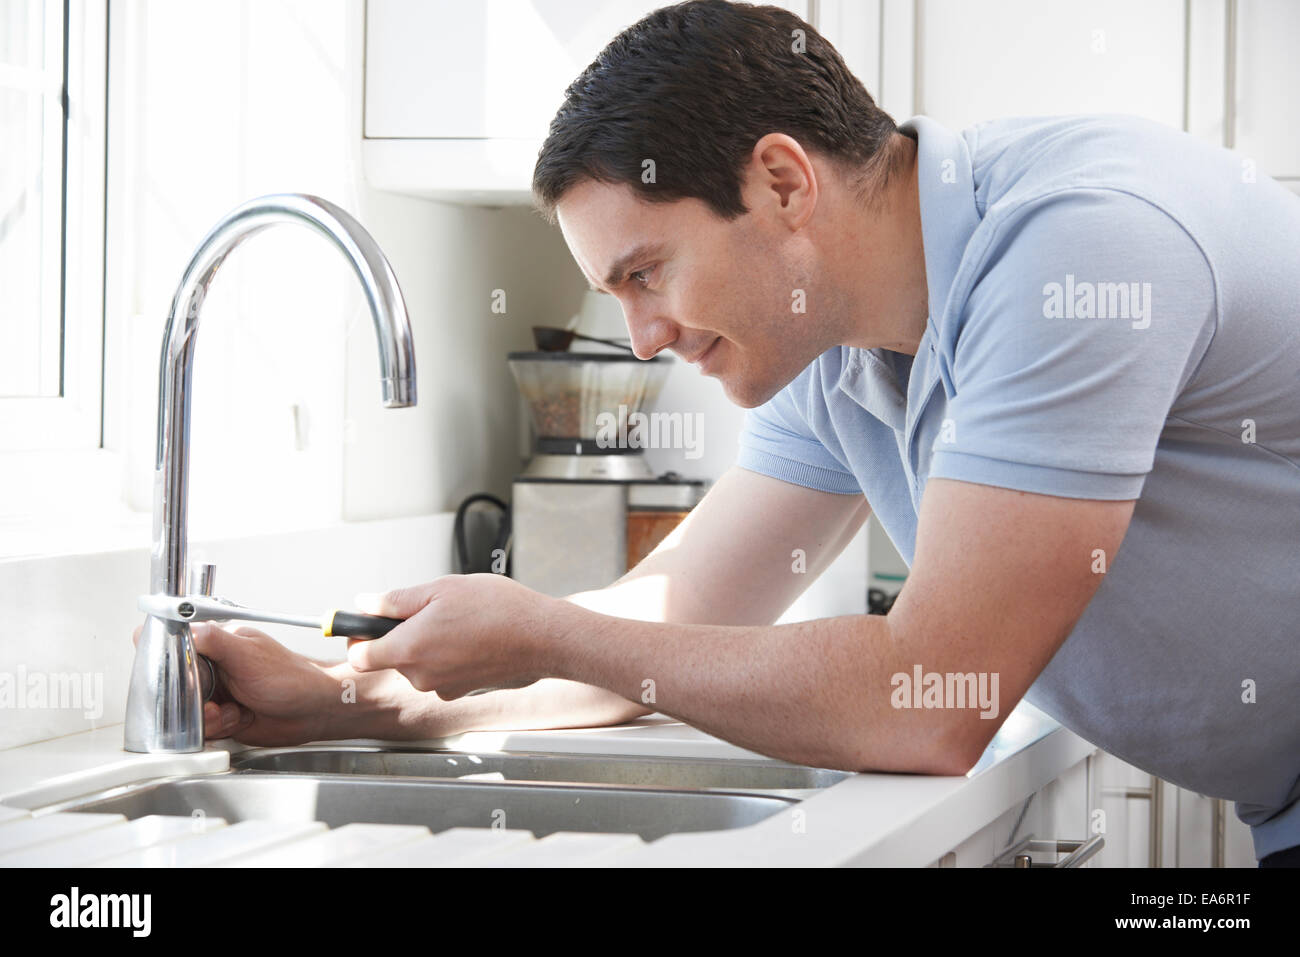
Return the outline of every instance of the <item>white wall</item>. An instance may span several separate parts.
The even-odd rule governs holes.
[[[529,342],[528,326],[573,312],[584,288],[560,237],[527,209],[488,210],[447,205],[371,190],[359,165],[363,6],[358,0],[134,0],[114,5],[117,96],[113,110],[109,326],[108,446],[125,454],[125,500],[137,510],[151,507],[158,353],[169,302],[191,251],[217,218],[247,198],[278,191],[314,192],[348,209],[372,232],[394,265],[413,320],[420,402],[413,410],[385,410],[380,406],[376,340],[356,282],[339,253],[307,229],[276,227],[251,239],[223,265],[205,307],[195,367],[190,514],[195,537],[449,510],[468,492],[489,488],[502,493],[519,462],[512,442],[519,410],[503,354]],[[507,316],[491,314],[488,299],[496,287],[508,291]],[[295,434],[295,405],[306,435]]]
[[[149,548],[144,547],[0,561],[0,605],[6,617],[5,640],[0,643],[0,680],[5,686],[0,697],[0,748],[7,748],[123,722],[133,651],[131,633],[144,620],[135,600],[148,586]],[[325,530],[309,530],[208,543],[201,548],[204,558],[217,564],[217,591],[250,606],[314,614],[349,603],[355,593],[426,581],[451,571],[444,544],[450,535],[450,517],[439,515],[352,524]],[[339,660],[346,654],[341,642],[301,628],[267,625],[259,627],[297,652],[323,660]],[[50,687],[56,679],[85,698],[40,700],[32,689]]]

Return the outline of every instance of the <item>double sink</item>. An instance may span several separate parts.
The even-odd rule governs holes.
[[[321,821],[332,828],[357,823],[420,825],[435,833],[458,827],[524,829],[540,838],[556,832],[634,834],[648,842],[672,833],[729,829],[758,823],[848,776],[845,772],[765,761],[516,752],[478,752],[345,746],[311,746],[279,749],[258,749],[232,754],[230,771],[160,779],[112,788],[40,810],[124,814],[129,820],[149,815],[206,816],[233,822],[254,819],[294,822]]]

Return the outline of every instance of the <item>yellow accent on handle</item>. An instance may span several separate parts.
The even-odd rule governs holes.
[[[332,629],[335,617],[338,612],[337,608],[329,611],[329,612],[324,621],[323,628],[324,637],[332,637]]]

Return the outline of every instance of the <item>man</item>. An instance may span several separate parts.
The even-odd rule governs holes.
[[[667,349],[716,378],[748,415],[737,461],[666,543],[615,585],[566,600],[544,597],[500,576],[453,576],[379,597],[364,610],[411,619],[380,641],[353,643],[347,663],[324,665],[293,655],[257,630],[195,629],[199,649],[218,663],[231,701],[207,707],[208,734],[267,744],[353,736],[413,739],[480,728],[599,726],[659,710],[746,748],[791,761],[834,768],[965,774],[1022,696],[1105,750],[1186,788],[1236,800],[1262,860],[1295,864],[1300,848],[1300,319],[1300,200],[1225,152],[1151,123],[1121,116],[996,121],[956,134],[921,116],[897,128],[814,29],[779,9],[701,0],[658,11],[618,36],[570,88],[536,164],[534,192],[592,286],[620,301],[636,353],[644,359]],[[890,614],[771,625],[856,533],[872,509],[911,566]],[[919,690],[905,680],[922,673],[977,679]],[[976,686],[992,692],[991,707],[943,696]],[[339,681],[356,680],[357,703],[339,704]]]

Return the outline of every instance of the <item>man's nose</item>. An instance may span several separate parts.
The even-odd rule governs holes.
[[[661,315],[650,313],[641,313],[625,307],[625,316],[632,348],[637,357],[644,360],[653,357],[676,341],[678,334],[676,324]]]

